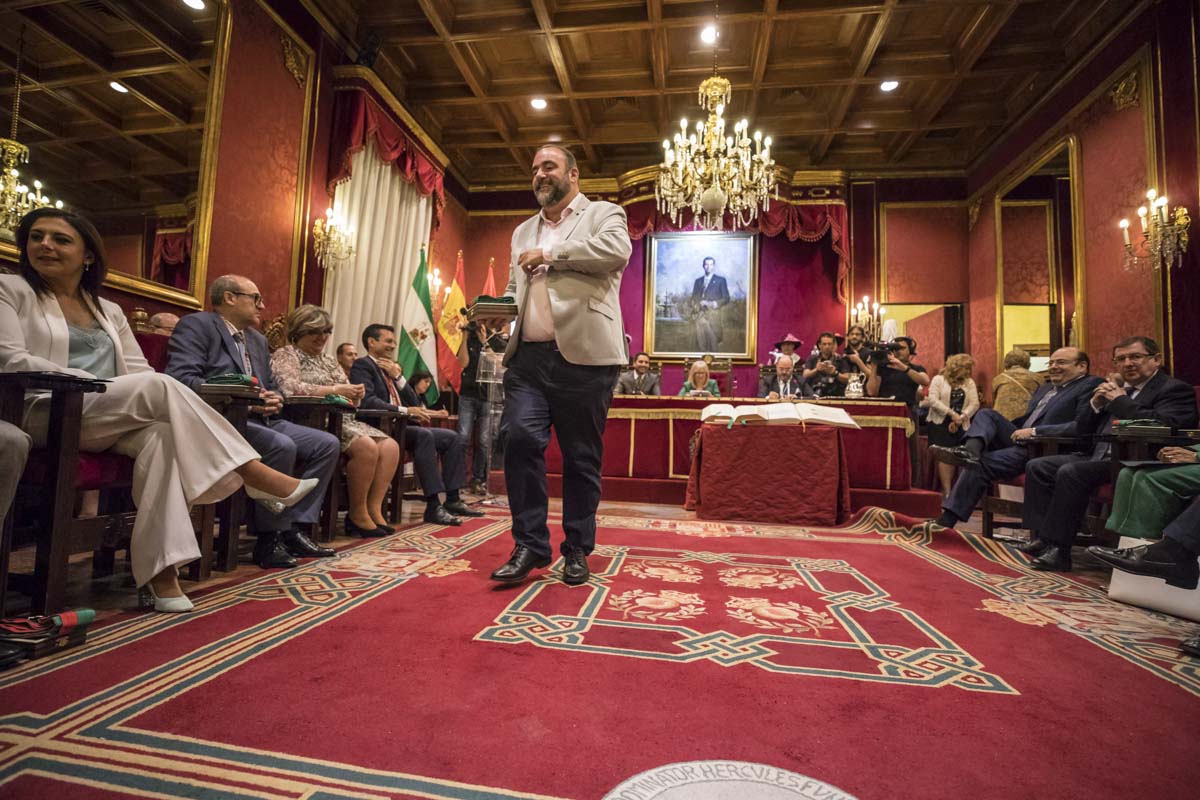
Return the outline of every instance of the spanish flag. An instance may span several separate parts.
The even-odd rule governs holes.
[[[439,341],[438,346],[438,372],[445,377],[456,392],[460,391],[462,370],[456,355],[463,340],[463,333],[458,326],[464,319],[462,312],[466,305],[466,299],[462,288],[465,283],[465,274],[461,249],[457,255],[456,271],[445,298],[441,315],[438,324]]]

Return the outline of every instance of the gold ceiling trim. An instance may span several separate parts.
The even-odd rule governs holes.
[[[333,67],[334,91],[345,91],[360,88],[347,84],[351,81],[360,80],[368,84],[386,104],[389,110],[399,118],[438,161],[444,169],[450,165],[450,158],[430,136],[415,118],[372,69],[359,65],[343,65]]]
[[[585,193],[616,193],[627,188],[655,181],[658,171],[658,164],[627,171],[614,178],[580,178],[580,189]],[[801,187],[844,185],[848,180],[848,173],[843,170],[804,170],[792,171],[781,167],[781,183],[792,186]],[[468,192],[472,194],[530,190],[530,183],[479,184],[468,187]]]

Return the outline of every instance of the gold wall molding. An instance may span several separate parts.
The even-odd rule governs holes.
[[[299,88],[303,89],[306,85],[308,72],[308,59],[300,50],[295,41],[286,33],[280,32],[280,38],[282,49],[284,67],[295,80]]]
[[[978,198],[968,205],[968,228],[969,232],[973,230],[978,220],[982,207],[982,198]]]
[[[1140,89],[1139,72],[1135,69],[1128,74],[1111,88],[1109,94],[1115,111],[1120,111],[1140,105]]]

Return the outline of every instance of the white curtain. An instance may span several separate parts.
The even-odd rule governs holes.
[[[389,164],[383,163],[377,156],[373,142],[368,142],[367,146],[352,158],[352,178],[337,186],[333,206],[335,216],[345,221],[352,232],[355,255],[325,274],[323,305],[332,315],[334,331],[328,346],[331,354],[339,342],[351,341],[358,345],[360,355],[365,355],[360,340],[363,329],[372,322],[393,325],[400,331],[403,297],[409,292],[418,266],[421,245],[428,242],[432,223],[431,197],[422,195]]]

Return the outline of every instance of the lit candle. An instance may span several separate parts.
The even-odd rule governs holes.
[[[1130,247],[1131,243],[1129,232],[1129,221],[1126,219],[1121,219],[1118,226],[1121,228],[1125,245]]]
[[[1147,219],[1148,209],[1144,206],[1138,208],[1138,214],[1143,234],[1147,232]]]
[[[1157,193],[1155,189],[1149,189],[1146,194],[1147,199],[1153,204],[1157,196]]]

